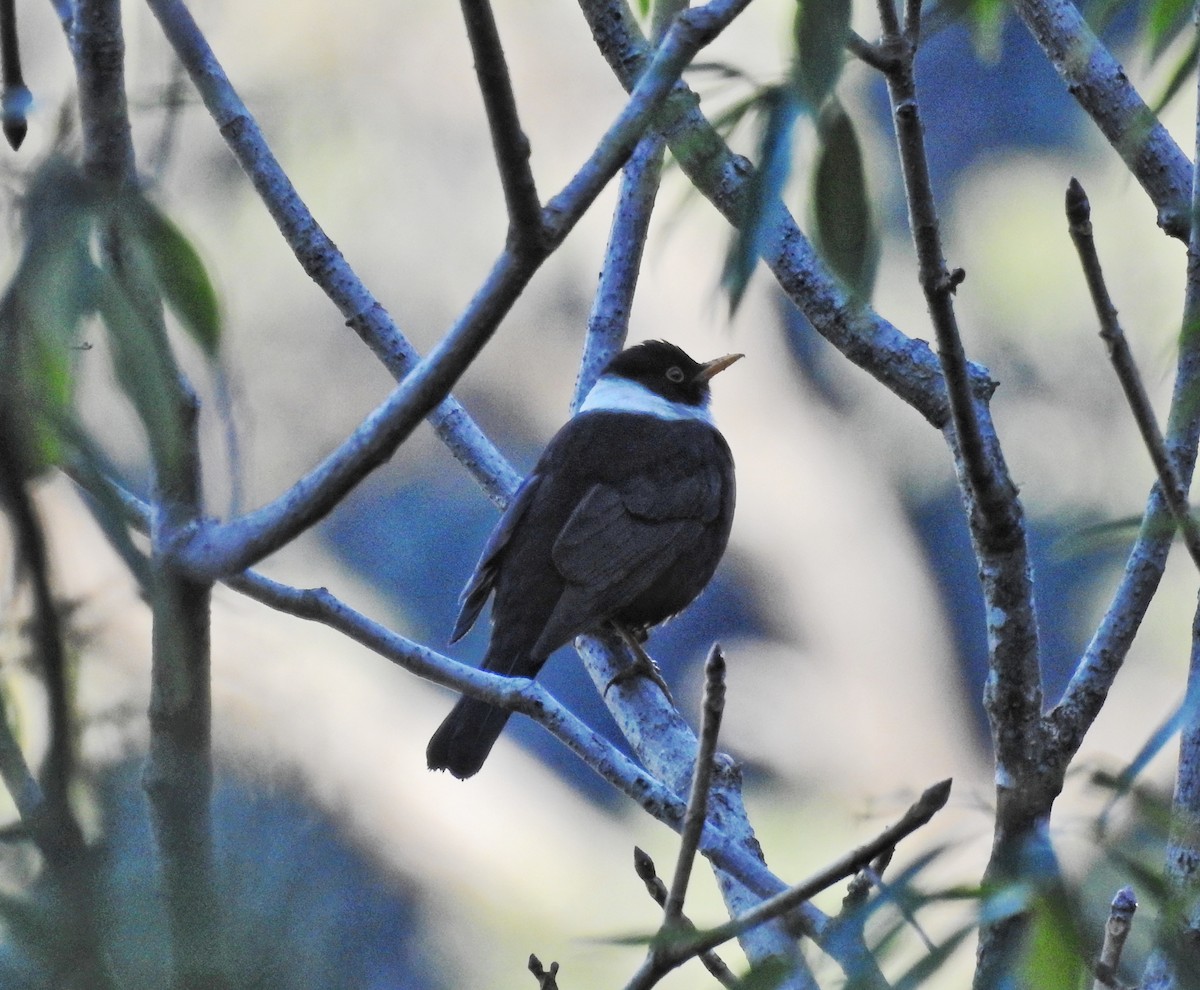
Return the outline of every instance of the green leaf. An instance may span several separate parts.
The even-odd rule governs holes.
[[[1087,956],[1079,928],[1080,916],[1076,907],[1060,892],[1051,892],[1039,899],[1032,916],[1022,963],[1023,985],[1034,987],[1074,988],[1082,986],[1082,980],[1088,973]]]
[[[153,273],[166,303],[195,341],[210,358],[216,354],[221,336],[221,321],[217,295],[201,258],[193,245],[172,221],[141,195],[135,198],[133,211],[137,230],[146,248]]]
[[[740,981],[740,990],[775,990],[795,975],[794,967],[785,959],[778,957],[769,957],[753,966]]]
[[[763,241],[773,211],[778,203],[791,170],[793,128],[799,109],[790,90],[783,87],[775,87],[765,92],[761,102],[765,116],[756,171],[748,184],[742,206],[742,220],[726,258],[723,283],[730,297],[731,312],[736,311],[763,248]]]
[[[1152,64],[1160,57],[1184,28],[1188,26],[1192,18],[1193,6],[1191,0],[1151,0],[1146,9],[1143,26],[1145,43],[1149,45]]]
[[[55,433],[56,423],[68,416],[73,392],[73,368],[81,320],[93,311],[96,271],[87,247],[94,216],[93,194],[76,169],[64,160],[52,157],[33,174],[21,205],[24,242],[18,266],[0,298],[0,400],[5,403],[12,428],[22,439],[21,459],[30,473],[61,458],[61,448]]]
[[[826,98],[833,90],[840,76],[845,59],[844,50],[849,35],[851,10],[850,0],[799,0],[794,25],[796,52],[792,77],[799,99],[812,113],[818,111]]]
[[[1151,110],[1157,117],[1183,89],[1185,83],[1189,82],[1196,69],[1200,52],[1200,38],[1193,36],[1190,41],[1186,50],[1178,61],[1160,95],[1151,105]]]
[[[147,261],[138,257],[137,245],[127,239],[123,270],[118,274],[108,270],[103,273],[97,300],[109,337],[113,367],[118,383],[133,405],[147,435],[153,461],[161,476],[174,477],[185,448],[179,373],[169,346],[157,296],[144,290],[152,287],[143,276]]]
[[[819,145],[812,192],[813,239],[820,254],[838,276],[862,299],[870,298],[879,258],[879,241],[871,213],[861,148],[851,120],[836,100],[830,100],[820,115],[818,126]]]

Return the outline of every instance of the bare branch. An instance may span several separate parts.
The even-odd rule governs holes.
[[[1162,577],[1173,536],[1172,528],[1166,524],[1167,510],[1161,486],[1156,484],[1150,493],[1139,534],[1125,566],[1120,585],[1057,705],[1046,717],[1045,724],[1053,746],[1052,757],[1064,767],[1076,753],[1083,738],[1100,711]],[[1167,455],[1185,492],[1190,488],[1200,436],[1200,404],[1195,400],[1200,391],[1200,230],[1187,219],[1200,211],[1200,170],[1190,164],[1186,187],[1193,196],[1185,213],[1183,228],[1188,234],[1188,267],[1177,367],[1164,441]],[[1176,169],[1164,150],[1157,159],[1164,177]],[[1064,11],[1063,22],[1071,26],[1079,16],[1078,11]],[[1200,110],[1196,122],[1197,144],[1200,148]],[[1128,88],[1123,75],[1117,84],[1122,93]],[[1163,209],[1160,205],[1160,224],[1165,226]]]
[[[542,234],[542,215],[534,178],[530,166],[530,144],[521,126],[503,49],[489,0],[461,0],[462,11],[473,53],[480,92],[483,97],[509,217],[509,246],[518,254],[535,247]]]
[[[951,781],[945,780],[928,788],[899,820],[870,842],[841,857],[808,879],[765,901],[750,911],[720,926],[697,934],[695,938],[674,940],[663,945],[660,962],[662,972],[648,973],[629,983],[626,990],[639,990],[653,985],[662,974],[677,967],[700,952],[712,949],[746,930],[781,916],[841,880],[854,874],[886,850],[893,848],[906,837],[926,824],[945,805],[951,791]]]
[[[77,75],[84,148],[84,171],[95,181],[114,186],[134,183],[135,177],[134,156],[124,82],[124,38],[122,30],[120,4],[111,0],[79,0],[72,24],[71,43]]]
[[[985,404],[975,402],[952,298],[964,275],[961,270],[948,271],[942,252],[938,218],[930,180],[913,69],[919,14],[917,4],[908,4],[905,32],[902,36],[892,0],[878,0],[885,48],[898,54],[896,67],[886,75],[909,210],[910,226],[918,261],[918,275],[933,323],[952,414],[946,437],[955,455],[955,467],[965,506],[986,605],[989,661],[984,698],[995,753],[997,801],[994,843],[986,874],[992,882],[1014,875],[1029,835],[1046,819],[1061,787],[1061,772],[1043,761],[1041,672],[1033,586],[1022,509]],[[982,924],[976,986],[992,986],[1021,930],[1023,918],[1015,916]]]
[[[712,777],[717,743],[725,704],[725,660],[719,644],[713,644],[705,664],[705,685],[701,731],[693,778],[681,833],[681,843],[672,882],[664,909],[663,929],[668,931],[677,924],[681,915],[694,859],[707,816],[707,800]]]
[[[895,63],[894,56],[884,51],[882,47],[871,43],[852,29],[847,36],[846,47],[849,52],[865,64],[882,73],[891,71]]]
[[[648,133],[638,145],[623,170],[621,185],[605,255],[605,260],[589,319],[572,405],[577,410],[608,361],[624,346],[651,216],[659,187],[665,142],[658,133]]]
[[[538,990],[558,990],[556,979],[559,968],[558,962],[552,962],[547,971],[536,955],[531,954],[528,963],[528,969],[538,981]]]
[[[21,65],[19,40],[16,19],[15,0],[0,0],[0,64],[3,74],[3,90],[0,94],[0,122],[6,139],[14,151],[19,149],[27,133],[27,112],[32,103],[32,96],[24,81]]]
[[[1125,71],[1087,24],[1081,11],[1071,0],[1016,0],[1015,10],[1070,92],[1112,145],[1157,208],[1159,226],[1169,234],[1186,242],[1190,225],[1190,191],[1192,187],[1192,165],[1130,83]]]
[[[665,907],[667,899],[667,887],[658,876],[652,858],[640,848],[635,847],[634,852],[635,871],[644,884],[649,894],[660,907]],[[698,958],[712,976],[728,990],[735,990],[742,984],[724,962],[714,951],[701,952]],[[680,914],[678,922],[688,933],[696,932],[695,926],[685,914]]]
[[[1108,292],[1093,237],[1089,201],[1078,180],[1072,179],[1067,192],[1067,211],[1072,239],[1077,248],[1101,326],[1100,335],[1107,345],[1112,363],[1157,474],[1167,504],[1178,526],[1193,562],[1200,568],[1200,528],[1191,514],[1187,495],[1171,462],[1149,398]]]
[[[510,678],[464,665],[399,635],[359,613],[324,589],[299,589],[277,582],[251,570],[223,579],[227,586],[278,611],[328,626],[419,677],[526,715],[551,732],[600,776],[657,820],[677,831],[682,827],[686,806],[673,789],[641,768],[562,706],[540,684],[521,678]],[[786,885],[765,867],[751,832],[742,835],[735,829],[748,826],[743,808],[733,806],[728,781],[719,781],[713,792],[722,825],[715,826],[716,816],[710,815],[700,841],[700,851],[729,879],[744,886],[749,897],[759,900],[786,890]],[[151,517],[150,507],[117,483],[109,482],[132,527],[147,532]],[[812,935],[820,945],[825,916],[812,905],[800,904],[788,924]],[[831,944],[826,949],[846,966],[863,967],[870,957],[860,958],[854,946]],[[88,492],[95,478],[86,472],[70,472],[75,483]],[[668,713],[687,732],[675,709],[665,706]],[[696,752],[696,739],[688,733],[691,745],[683,752]],[[637,691],[637,687],[623,686],[613,694]],[[649,692],[661,704],[662,694],[655,688]],[[588,649],[605,652],[601,645],[592,641]],[[664,748],[676,738],[669,733]]]

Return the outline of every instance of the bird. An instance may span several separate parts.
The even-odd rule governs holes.
[[[734,464],[729,446],[715,425],[710,409],[710,380],[744,355],[730,354],[701,364],[673,343],[653,339],[626,348],[611,358],[575,413],[552,438],[487,539],[477,566],[461,594],[461,610],[449,640],[452,645],[468,633],[491,596],[491,631],[482,669],[513,677],[535,678],[551,653],[580,635],[610,625],[636,643],[645,639],[649,629],[678,614],[695,599],[711,579],[728,544],[735,504]],[[479,771],[502,731],[511,712],[464,695],[431,737],[426,753],[428,766],[465,780]]]

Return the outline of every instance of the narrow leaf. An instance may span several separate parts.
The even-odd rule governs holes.
[[[1189,82],[1196,69],[1200,50],[1200,38],[1193,35],[1186,50],[1180,58],[1172,72],[1161,94],[1151,105],[1151,111],[1156,115],[1160,114],[1183,89],[1185,83]]]
[[[154,463],[169,476],[174,476],[173,468],[184,449],[183,424],[178,400],[179,376],[161,319],[158,299],[135,295],[129,284],[137,275],[104,272],[98,297],[98,307],[108,332],[115,375],[122,390],[133,405],[146,433]],[[135,260],[133,268],[140,267]]]
[[[861,298],[870,298],[879,256],[879,242],[871,213],[861,148],[851,120],[836,100],[830,100],[821,114],[818,127],[819,144],[812,191],[813,238],[820,254],[840,278]]]
[[[24,243],[18,265],[0,298],[0,397],[25,444],[20,454],[29,472],[58,461],[61,453],[53,424],[68,414],[73,392],[73,366],[80,323],[93,309],[96,270],[86,248],[92,221],[92,199],[89,189],[76,170],[64,160],[51,158],[33,174],[21,205]]]
[[[201,258],[193,245],[174,223],[147,200],[139,196],[135,205],[136,228],[144,243],[155,278],[165,301],[190,335],[209,357],[216,355],[221,333],[221,322],[217,295]]]
[[[1144,39],[1150,49],[1151,63],[1155,62],[1160,57],[1186,26],[1190,23],[1193,11],[1191,0],[1153,0],[1147,7],[1144,22]]]
[[[761,103],[765,116],[756,171],[748,184],[742,206],[743,218],[726,258],[723,283],[730,297],[731,312],[736,311],[762,250],[765,233],[791,171],[793,127],[798,114],[798,107],[790,91],[782,86],[764,92]]]
[[[812,113],[818,111],[826,98],[833,90],[841,73],[845,58],[844,50],[850,31],[851,6],[849,0],[799,0],[794,25],[796,52],[793,73],[793,82],[800,100]]]
[[[962,927],[931,951],[926,954],[896,981],[892,985],[894,990],[918,990],[929,985],[929,980],[950,958],[967,937],[975,931],[976,927],[973,923]]]

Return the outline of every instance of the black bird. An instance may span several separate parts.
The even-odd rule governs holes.
[[[534,678],[552,652],[581,634],[611,621],[636,637],[687,607],[709,582],[727,545],[735,503],[734,467],[730,451],[709,414],[710,379],[742,356],[734,353],[701,365],[671,343],[648,340],[613,357],[577,412],[554,436],[491,534],[462,596],[462,608],[449,642],[454,643],[472,627],[488,597],[493,594],[491,638],[482,668],[509,676]],[[428,766],[464,779],[479,771],[511,713],[470,697],[462,697],[431,739],[427,749]]]

